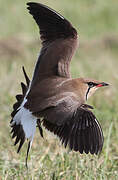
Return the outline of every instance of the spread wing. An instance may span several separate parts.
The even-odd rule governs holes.
[[[79,106],[79,105],[76,100],[72,97],[68,97],[60,103],[55,107],[51,107],[41,113],[42,116],[44,117],[43,124],[47,129],[57,135],[65,146],[66,148],[67,144],[69,146],[71,150],[78,151],[81,153],[85,152],[86,153],[97,154],[101,152],[103,145],[103,135],[101,127],[95,116],[88,108],[92,107],[88,105],[84,106],[86,105]]]
[[[33,79],[33,81],[37,80],[40,76],[40,78],[46,76],[56,75],[64,77],[70,77],[69,65],[72,57],[76,49],[77,45],[77,33],[75,29],[72,26],[69,21],[68,22],[65,18],[55,11],[46,6],[39,3],[29,2],[28,4],[27,2],[29,12],[33,17],[38,25],[40,30],[40,37],[42,41],[42,47],[35,69]]]

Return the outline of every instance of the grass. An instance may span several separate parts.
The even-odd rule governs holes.
[[[20,90],[20,82],[24,80],[21,68],[24,65],[30,77],[39,51],[40,45],[38,29],[32,18],[28,13],[25,5],[27,1],[23,0],[21,1],[17,0],[13,2],[6,0],[0,0],[0,64],[1,62],[0,69],[0,179],[17,180],[27,179],[48,180],[90,180],[95,179],[97,180],[118,179],[118,115],[117,111],[118,107],[118,95],[117,91],[118,87],[118,39],[117,35],[118,29],[117,17],[118,7],[118,2],[110,0],[83,0],[74,0],[76,1],[66,0],[55,1],[53,0],[43,2],[58,11],[71,21],[72,23],[77,29],[80,36],[80,47],[75,55],[71,64],[71,69],[73,77],[81,76],[86,77],[90,77],[110,83],[110,87],[102,89],[91,98],[88,103],[95,107],[94,111],[102,126],[104,134],[104,146],[100,156],[84,155],[86,154],[80,155],[79,153],[71,152],[67,149],[66,150],[61,145],[57,137],[44,130],[44,139],[41,138],[37,129],[36,134],[30,154],[28,163],[29,169],[25,169],[25,157],[27,144],[25,144],[20,154],[15,153],[17,148],[13,146],[13,141],[11,140],[9,123],[10,119],[10,114],[12,110],[12,105],[15,100],[15,96]]]

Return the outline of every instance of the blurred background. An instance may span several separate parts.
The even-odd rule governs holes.
[[[31,79],[35,63],[39,54],[41,43],[39,36],[39,30],[32,17],[28,12],[26,8],[26,0],[18,1],[0,0],[0,179],[45,179],[57,180],[102,179],[118,179],[118,99],[118,21],[118,1],[114,0],[49,0],[37,0],[37,2],[43,3],[54,9],[68,19],[78,31],[80,44],[76,54],[73,58],[71,65],[72,76],[77,77],[79,76],[92,78],[107,82],[112,86],[99,90],[89,101],[88,103],[95,107],[94,111],[103,129],[104,135],[104,145],[103,150],[100,156],[80,155],[79,153],[71,152],[67,149],[65,150],[57,138],[50,133],[44,130],[44,139],[41,138],[37,129],[37,131],[29,157],[28,166],[29,164],[29,171],[25,167],[25,159],[27,144],[26,142],[20,154],[16,154],[17,147],[13,147],[13,141],[11,140],[9,123],[11,118],[12,106],[15,101],[15,95],[21,92],[20,82],[25,80],[24,79],[22,71],[22,66],[25,66],[26,71]]]

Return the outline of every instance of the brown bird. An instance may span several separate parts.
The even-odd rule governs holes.
[[[78,37],[76,29],[72,26],[70,22],[66,20],[63,16],[46,6],[39,3],[31,2],[27,3],[29,12],[33,17],[38,25],[40,30],[40,37],[42,41],[42,46],[35,68],[32,80],[30,81],[23,67],[23,70],[27,85],[21,83],[22,90],[22,94],[16,95],[17,102],[13,106],[13,111],[11,114],[12,118],[11,122],[11,128],[12,138],[16,137],[15,141],[15,145],[19,142],[18,153],[27,138],[29,141],[26,160],[27,162],[28,153],[32,143],[35,134],[36,126],[38,126],[41,136],[43,137],[42,125],[47,129],[52,132],[59,137],[62,143],[66,148],[67,144],[71,150],[78,151],[82,154],[84,151],[87,155],[90,151],[91,154],[97,154],[101,152],[103,145],[103,133],[100,125],[95,116],[90,109],[93,109],[93,107],[89,105],[85,104],[86,100],[100,87],[109,85],[106,83],[91,79],[83,78],[72,79],[70,72],[70,62],[72,57],[76,50],[78,42]]]

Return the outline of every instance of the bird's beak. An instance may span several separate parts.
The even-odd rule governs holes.
[[[95,87],[98,87],[109,86],[109,84],[104,82],[103,82],[99,84]]]

